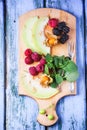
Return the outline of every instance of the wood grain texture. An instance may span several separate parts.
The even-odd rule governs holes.
[[[27,49],[24,41],[23,40],[23,30],[25,26],[25,24],[29,19],[29,18],[33,16],[37,16],[41,17],[45,16],[45,17],[49,15],[52,19],[55,14],[55,18],[59,18],[60,21],[65,21],[67,24],[71,29],[69,36],[71,37],[72,41],[74,44],[74,50],[76,47],[76,18],[70,14],[64,11],[54,9],[50,8],[52,9],[46,8],[42,8],[44,9],[38,9],[27,13],[21,16],[19,22],[19,55],[19,62],[18,66],[19,66],[18,74],[19,86],[18,84],[19,90],[19,94],[22,95],[26,95],[31,97],[35,99],[38,103],[40,109],[46,109],[47,113],[45,114],[50,114],[50,112],[55,115],[54,116],[54,120],[50,121],[47,116],[39,114],[38,118],[37,116],[39,122],[44,125],[47,126],[53,125],[57,120],[58,118],[55,110],[57,101],[58,101],[63,97],[69,95],[75,95],[76,93],[76,84],[73,85],[75,85],[74,88],[75,88],[73,94],[70,90],[70,83],[68,82],[63,82],[61,86],[61,92],[47,99],[37,99],[39,98],[34,96],[36,95],[33,95],[33,89],[35,89],[37,90],[38,93],[37,87],[38,88],[36,85],[35,88],[33,88],[33,86],[29,85],[29,82],[27,85],[22,84],[24,79],[25,81],[24,83],[26,84],[26,79],[27,77],[23,77],[26,76],[25,71],[27,72],[29,66],[27,66],[24,62],[24,51]],[[68,55],[68,52],[67,43],[63,45],[59,44],[54,47],[52,47],[51,52],[52,55]],[[54,104],[54,106],[52,110],[50,111],[49,106],[52,104]],[[74,61],[76,58],[76,52],[74,52]],[[31,89],[32,88],[32,91],[28,91]],[[71,21],[71,20],[73,20],[72,24]],[[35,79],[34,81],[31,82],[35,82]],[[42,92],[44,91],[43,89]],[[44,95],[45,96],[46,92]],[[51,112],[52,111],[53,109],[53,112]],[[34,44],[33,42],[32,44]],[[43,105],[44,103],[44,107]]]
[[[7,104],[6,109],[6,129],[9,130],[44,130],[45,128],[39,124],[36,120],[36,116],[38,112],[38,110],[37,103],[32,99],[28,97],[19,96],[18,93],[18,20],[19,16],[35,8],[37,8],[43,6],[43,0],[39,1],[39,3],[38,5],[38,1],[32,0],[26,0],[28,1],[22,0],[7,0],[6,3],[7,12],[5,13],[7,14],[6,19],[6,28],[7,44],[6,42],[7,48],[7,86],[6,95],[7,101],[6,99]]]
[[[84,48],[84,26],[83,9],[83,1],[81,0],[63,0],[47,0],[46,5],[46,7],[52,7],[65,10],[76,16],[77,20],[77,40],[76,45],[77,43],[77,50],[76,48],[77,54],[77,63],[79,70],[80,75],[78,80],[77,83],[77,95],[73,97],[73,96],[63,98],[58,104],[57,108],[56,108],[59,115],[59,120],[56,124],[55,126],[47,128],[50,130],[82,130],[86,130],[86,126],[85,122],[86,116],[85,118],[86,107],[86,103],[85,86],[85,65]],[[78,8],[77,6],[78,4]]]
[[[3,3],[4,2],[0,1],[0,11],[1,9],[0,18],[0,130],[4,130],[4,87],[5,89],[4,82],[4,14],[3,10],[4,12],[3,7]]]

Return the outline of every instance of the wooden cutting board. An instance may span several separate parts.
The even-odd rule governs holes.
[[[46,111],[46,113],[44,114],[39,114],[37,118],[40,124],[47,126],[53,125],[58,119],[58,117],[56,113],[56,105],[59,100],[63,97],[69,95],[75,95],[76,93],[76,81],[74,84],[74,90],[72,93],[70,90],[70,83],[68,82],[64,82],[61,86],[61,92],[50,98],[44,99],[40,99],[32,96],[32,94],[30,94],[22,83],[21,76],[23,70],[25,69],[26,72],[26,70],[24,62],[24,51],[27,49],[22,39],[22,33],[25,22],[30,18],[28,17],[35,16],[47,16],[51,18],[57,18],[61,21],[65,21],[71,29],[69,33],[70,38],[69,38],[72,43],[74,43],[75,47],[75,49],[76,51],[76,20],[75,16],[71,15],[71,14],[61,10],[49,8],[40,8],[42,9],[37,9],[29,12],[23,15],[19,18],[19,44],[19,69],[18,67],[19,73],[18,72],[19,82],[19,95],[24,95],[29,96],[36,100],[37,104],[38,102],[39,110],[45,109]],[[59,55],[68,55],[68,52],[67,43],[63,44],[58,44],[57,46],[53,47],[51,51],[54,56],[54,54]],[[48,117],[49,115],[53,115],[54,117],[54,119],[53,120],[49,120]],[[76,52],[75,52],[74,61],[75,63],[76,61]],[[68,40],[67,42],[69,42]]]

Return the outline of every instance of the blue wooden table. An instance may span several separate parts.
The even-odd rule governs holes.
[[[86,130],[86,95],[87,75],[86,76],[87,69],[87,17],[87,0],[0,0],[0,130],[44,130],[48,129],[49,130]],[[77,47],[76,45],[77,57],[77,63],[79,70],[80,75],[78,80],[77,83],[77,95],[75,96],[71,96],[65,97],[59,101],[57,105],[56,110],[59,116],[59,120],[56,124],[52,126],[47,128],[39,124],[36,119],[38,112],[38,106],[36,102],[32,99],[29,97],[23,96],[19,96],[18,93],[18,20],[21,15],[31,10],[38,8],[44,8],[42,7],[56,8],[64,10],[76,16],[76,28],[77,37],[76,41]]]

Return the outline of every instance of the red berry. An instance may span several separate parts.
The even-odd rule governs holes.
[[[46,63],[46,61],[43,57],[40,61],[40,64],[45,65]]]
[[[32,76],[36,76],[38,73],[35,67],[33,67],[35,66],[31,67],[30,66],[29,71]]]
[[[33,52],[31,56],[32,58],[35,62],[36,62],[40,61],[41,57],[41,55],[36,52],[34,52],[34,54]]]
[[[28,64],[32,64],[34,62],[32,58],[30,57],[26,57],[25,59],[25,63]]]
[[[30,56],[32,54],[32,50],[30,49],[26,49],[24,53],[26,57],[27,56]]]
[[[56,27],[58,24],[58,19],[54,18],[53,18],[48,21],[48,25],[50,25],[52,27]]]
[[[36,70],[39,72],[43,72],[44,70],[44,65],[40,64],[39,63],[36,67]]]

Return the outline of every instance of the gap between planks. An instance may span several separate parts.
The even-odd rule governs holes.
[[[3,13],[4,17],[3,15],[4,19],[4,130],[6,130],[6,95],[7,81],[7,63],[6,65],[7,59],[7,53],[6,40],[6,0],[3,0]]]

